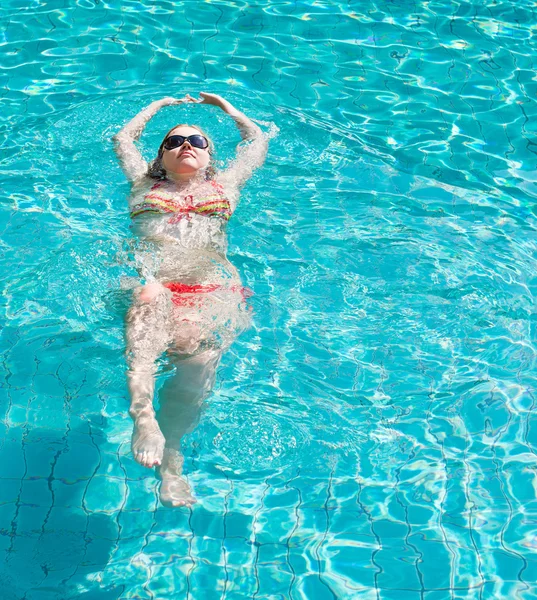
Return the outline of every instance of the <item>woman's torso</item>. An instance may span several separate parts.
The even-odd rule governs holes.
[[[220,184],[214,181],[206,181],[181,190],[177,189],[174,183],[166,180],[159,181],[147,179],[133,190],[130,201],[132,228],[136,236],[152,245],[152,261],[157,258],[154,275],[161,281],[181,281],[185,283],[211,282],[225,280],[238,281],[238,273],[226,256],[227,247],[226,226],[232,212],[232,201],[236,199],[227,193]]]

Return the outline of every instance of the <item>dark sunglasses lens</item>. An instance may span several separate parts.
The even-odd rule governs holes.
[[[209,145],[207,140],[204,136],[195,134],[191,136],[186,137],[179,135],[173,135],[169,137],[165,140],[164,147],[167,150],[171,150],[179,147],[183,145],[186,140],[194,147],[202,149],[206,149]]]
[[[182,145],[184,142],[186,138],[182,136],[178,135],[175,135],[168,137],[165,142],[164,147],[168,150],[170,150],[178,147]]]
[[[188,137],[188,139],[191,145],[197,148],[204,149],[208,147],[208,143],[207,139],[203,136],[199,135],[193,135]]]

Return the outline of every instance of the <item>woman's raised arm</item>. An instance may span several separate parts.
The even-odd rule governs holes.
[[[147,123],[158,111],[161,107],[177,104],[181,104],[187,101],[186,99],[176,99],[171,97],[167,97],[153,102],[145,108],[120,130],[117,134],[113,136],[115,151],[125,176],[133,183],[137,182],[147,174],[148,165],[137,148],[134,142],[139,139]]]
[[[208,93],[200,93],[201,99],[194,99],[189,94],[185,97],[187,101],[218,106],[227,114],[232,117],[240,132],[243,141],[237,147],[237,153],[235,158],[227,169],[219,175],[218,180],[225,185],[237,188],[243,185],[251,176],[254,170],[264,163],[268,148],[267,139],[260,128],[243,113],[238,110],[229,102],[220,96]]]

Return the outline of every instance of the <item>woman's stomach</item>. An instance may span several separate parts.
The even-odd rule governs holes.
[[[162,283],[171,282],[179,282],[185,284],[200,284],[235,285],[241,281],[237,270],[229,261],[226,256],[213,251],[199,249],[194,252],[190,251],[179,251],[175,248],[161,247],[160,259],[154,277]]]
[[[162,282],[176,281],[189,284],[202,283],[223,283],[227,281],[234,284],[240,281],[238,272],[226,257],[227,243],[224,226],[215,219],[194,215],[189,219],[184,218],[174,222],[167,214],[134,220],[132,229],[139,240],[143,242],[144,250],[139,252],[138,261],[147,280],[149,274]]]

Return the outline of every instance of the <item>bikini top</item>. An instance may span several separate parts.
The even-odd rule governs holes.
[[[144,198],[142,202],[134,206],[129,216],[133,218],[141,214],[150,213],[165,214],[172,213],[176,215],[179,220],[183,217],[190,218],[190,214],[198,214],[210,217],[216,216],[221,218],[226,221],[231,217],[231,207],[229,201],[226,197],[222,186],[212,180],[210,182],[215,191],[198,199],[197,203],[194,206],[194,199],[192,195],[185,196],[185,200],[189,203],[187,206],[178,203],[174,198],[177,194],[165,189],[164,182],[160,181],[154,184]]]

